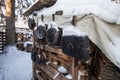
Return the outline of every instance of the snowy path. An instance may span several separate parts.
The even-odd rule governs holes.
[[[32,76],[32,62],[30,56],[30,54],[26,52],[19,51],[14,47],[9,47],[7,50],[7,54],[0,55],[0,80],[31,80]]]

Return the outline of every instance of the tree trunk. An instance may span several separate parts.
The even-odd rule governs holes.
[[[15,0],[6,0],[6,45],[14,45],[15,43]]]

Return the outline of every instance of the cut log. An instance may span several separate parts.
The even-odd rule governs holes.
[[[50,78],[54,79],[55,78],[55,80],[70,80],[68,79],[56,70],[53,68],[47,65],[41,66],[37,65],[40,69],[48,75],[49,75]],[[59,75],[56,75],[57,74]],[[55,77],[55,76],[56,76],[57,77]]]

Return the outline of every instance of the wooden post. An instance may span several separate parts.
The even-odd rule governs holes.
[[[32,70],[33,74],[32,72],[33,78],[35,80],[37,80],[36,73],[36,63],[34,62],[32,62]],[[35,41],[34,36],[33,36],[33,48],[35,48]],[[34,32],[33,30],[33,35],[34,35],[35,35]]]
[[[78,80],[78,60],[74,58],[72,60],[72,72],[73,80]],[[77,20],[77,16],[75,16],[77,15],[73,16],[72,24],[75,26],[76,26]]]
[[[55,14],[52,14],[52,21],[55,21]]]
[[[45,16],[41,15],[41,21],[44,22],[44,17]]]
[[[76,26],[77,20],[77,16],[75,16],[77,15],[73,16],[72,24],[75,26]]]
[[[32,73],[33,71],[33,79],[36,80],[37,80],[36,73],[36,67],[37,69],[36,63],[32,62],[33,69]]]
[[[73,79],[71,80],[78,80],[78,60],[74,58],[72,60],[72,75]]]

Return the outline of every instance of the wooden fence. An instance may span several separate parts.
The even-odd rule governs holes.
[[[0,32],[0,55],[2,53],[5,45],[5,32]]]

